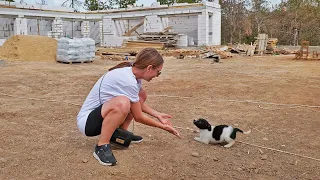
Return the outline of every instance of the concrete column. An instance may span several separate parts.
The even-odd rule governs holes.
[[[100,34],[100,46],[103,46],[103,42],[104,38],[103,33],[103,21],[99,21],[99,28],[100,32],[99,30]]]
[[[6,39],[14,35],[14,23],[15,19],[7,18],[0,18],[0,39]]]
[[[48,35],[49,37],[58,38],[62,37],[63,35],[63,22],[61,18],[55,18],[52,23],[52,32],[49,32]]]
[[[213,39],[215,35],[213,33],[213,21],[214,23],[213,19],[213,15],[211,15],[213,14],[209,15],[209,46],[212,46],[213,44]]]
[[[89,38],[90,36],[90,22],[88,21],[83,21],[81,24],[81,33],[84,38]]]
[[[125,34],[126,30],[126,28],[125,21],[123,20],[116,20],[114,21],[116,30],[116,35],[121,36],[124,34]]]
[[[27,35],[27,19],[22,16],[19,16],[19,17],[15,19],[14,24],[14,35]]]
[[[212,45],[221,45],[221,9],[216,9],[213,11],[212,20]]]
[[[110,18],[103,18],[103,31],[102,31],[104,35],[115,35],[116,33],[116,29],[114,21]]]
[[[201,15],[198,15],[198,46],[204,46],[209,45],[209,17],[207,9],[204,9]]]
[[[164,29],[168,27],[169,25],[169,18],[165,17],[163,17],[162,19],[161,17],[162,25],[162,29]]]

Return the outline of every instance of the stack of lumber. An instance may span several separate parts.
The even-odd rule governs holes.
[[[129,48],[144,47],[152,47],[156,49],[163,49],[167,47],[175,47],[177,42],[177,37],[176,39],[177,33],[165,32],[150,32],[148,33],[144,33],[139,35],[138,40],[127,41],[125,44],[125,46]]]
[[[134,59],[137,53],[138,52],[133,51],[119,52],[118,52],[114,49],[103,49],[101,48],[96,51],[96,55],[100,55],[101,59],[108,59],[117,61],[130,60],[130,61]]]
[[[163,42],[159,42],[147,41],[133,40],[129,40],[131,41],[126,41],[125,43],[125,47],[128,48],[144,48],[151,47],[157,49],[164,49],[165,47],[165,43]]]
[[[145,34],[141,34],[139,38],[140,40],[149,41],[166,42],[173,42],[171,43],[176,42],[175,35],[176,37],[177,33],[143,33]]]
[[[165,32],[158,32],[152,33],[148,32],[150,33],[145,33],[140,35],[139,40],[143,41],[154,42],[162,42],[164,43],[166,47],[175,47],[175,46],[177,42],[177,37],[176,39],[177,33]]]

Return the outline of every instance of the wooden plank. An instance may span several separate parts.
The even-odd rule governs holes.
[[[161,33],[165,33],[169,31],[171,28],[172,30],[172,26],[169,26],[162,31],[161,32]]]
[[[145,32],[144,35],[176,35],[179,33],[169,32],[163,33],[161,32]]]
[[[116,55],[125,56],[129,56],[132,54],[128,53],[114,52],[101,52],[101,55]]]
[[[139,48],[148,47],[152,47],[156,49],[163,49],[165,47],[165,43],[161,42],[145,41],[127,41],[126,44],[126,48]]]
[[[144,20],[143,19],[140,23],[131,29],[126,33],[122,36],[130,36],[131,34],[132,33],[136,31],[136,30],[144,24]]]
[[[143,38],[173,38],[176,36],[174,35],[157,34],[141,34],[140,36]]]
[[[127,41],[127,43],[142,43],[155,44],[165,44],[163,42],[159,42],[149,41]]]

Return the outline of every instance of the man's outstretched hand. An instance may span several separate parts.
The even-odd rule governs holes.
[[[159,113],[159,115],[157,117],[160,122],[165,125],[172,126],[172,124],[170,120],[172,117],[173,116],[163,113]]]
[[[174,135],[180,138],[181,138],[180,134],[179,133],[176,129],[169,125],[164,125],[164,129]]]

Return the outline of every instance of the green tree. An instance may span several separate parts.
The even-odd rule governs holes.
[[[310,41],[311,45],[320,45],[320,19],[319,21],[320,13],[319,0],[289,0],[286,2],[281,3],[277,9],[272,13],[276,13],[279,15],[272,20],[275,22],[279,22],[277,27],[273,26],[273,28],[277,28],[279,33],[277,34],[280,44],[299,45],[301,41],[306,40]]]
[[[116,0],[116,4],[120,7],[118,8],[127,8],[127,6],[132,4],[136,3],[136,0]]]
[[[233,43],[237,42],[241,43],[241,40],[245,40],[248,41],[253,38],[252,37],[251,23],[248,19],[248,12],[247,8],[248,4],[248,1],[240,0],[224,0],[220,2],[222,11],[222,23],[221,21],[222,27],[222,42],[225,43]]]
[[[269,3],[267,0],[252,0],[251,3],[250,17],[254,23],[254,31],[256,35],[261,33],[265,33],[266,31],[266,26],[265,21],[268,16],[266,15],[271,12],[270,11],[269,7],[268,9]]]
[[[78,0],[65,0],[62,4],[61,6],[64,7],[70,7],[74,9],[75,10],[79,8],[81,8],[79,7],[83,4]]]
[[[98,10],[109,9],[106,7],[106,3],[99,0],[85,0],[84,5],[85,9],[90,11],[94,11]]]
[[[92,11],[97,10],[109,9],[113,9],[117,7],[122,8],[127,8],[128,5],[136,3],[136,0],[107,0],[103,1],[99,0],[85,0],[84,5],[84,7],[88,10]]]

